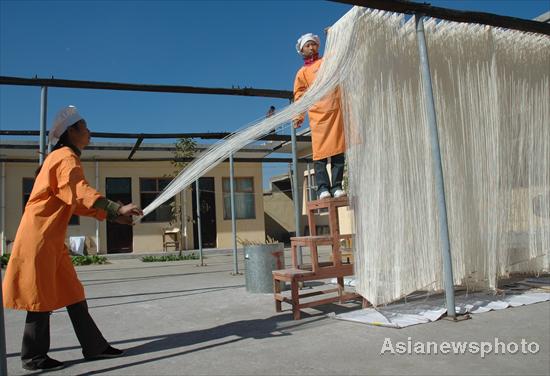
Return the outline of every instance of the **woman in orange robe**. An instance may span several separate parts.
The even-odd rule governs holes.
[[[308,112],[312,141],[313,156],[315,173],[317,184],[317,193],[320,199],[345,196],[345,193],[342,188],[342,183],[344,170],[346,145],[345,140],[343,119],[341,110],[339,89],[337,89],[312,106]],[[322,59],[319,55],[319,37],[309,33],[301,36],[296,45],[297,52],[304,58],[304,66],[297,72],[294,84],[294,101],[299,100],[312,84],[322,63]],[[296,128],[300,127],[305,118],[303,114],[293,121]],[[331,161],[332,183],[329,179],[326,168],[329,157]]]
[[[62,368],[64,364],[47,356],[50,343],[49,333],[49,316],[52,310],[66,307],[86,359],[113,357],[123,355],[122,351],[109,346],[89,314],[83,287],[78,278],[65,243],[68,224],[72,215],[90,216],[102,220],[108,218],[124,224],[132,224],[132,215],[141,215],[141,211],[134,203],[123,206],[108,200],[88,184],[85,178],[79,157],[82,149],[90,143],[90,133],[85,122],[74,106],[69,106],[59,113],[50,132],[50,138],[59,140],[40,168],[18,229],[3,282],[3,299],[5,307],[27,311],[21,355],[23,368],[30,370],[50,370]]]

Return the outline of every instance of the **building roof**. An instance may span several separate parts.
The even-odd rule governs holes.
[[[133,149],[134,143],[122,142],[92,142],[83,152],[82,159],[127,159],[131,150]],[[15,141],[0,140],[0,159],[26,158],[31,159],[37,158],[39,150],[39,145],[37,141]],[[173,158],[176,149],[173,143],[143,143],[133,156],[134,159],[147,158]],[[271,149],[258,145],[250,145],[235,154],[235,158],[261,158],[266,156],[271,153]],[[200,152],[208,148],[211,145],[205,144],[198,144],[196,149]]]

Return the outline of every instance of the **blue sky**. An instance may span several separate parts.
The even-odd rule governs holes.
[[[24,77],[52,77],[66,79],[218,87],[247,87],[291,90],[295,73],[302,63],[294,48],[296,39],[306,31],[323,35],[323,29],[337,21],[352,6],[325,1],[17,1],[0,0],[0,75]],[[91,130],[118,132],[198,132],[235,130],[264,115],[270,105],[280,108],[288,104],[286,100],[261,98],[203,95],[146,93],[54,88],[50,88],[48,95],[48,126],[58,109],[68,104],[75,104],[86,118]],[[40,91],[39,87],[22,87],[1,85],[0,90],[0,129],[39,129]],[[479,0],[475,1],[430,1],[432,5],[457,9],[482,11],[530,19],[550,9],[550,0]],[[266,176],[287,171],[287,166],[266,166]]]

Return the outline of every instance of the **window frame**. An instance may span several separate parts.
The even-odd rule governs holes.
[[[139,177],[139,187],[140,203],[141,207],[147,206],[143,204],[143,194],[155,194],[155,198],[163,190],[159,188],[159,180],[168,180],[168,184],[174,178],[168,177]],[[171,217],[166,220],[157,218],[158,216],[157,210],[164,206],[170,206],[171,202],[175,202],[175,197],[172,197],[156,209],[149,215],[141,219],[141,222],[146,223],[169,223],[172,219]],[[156,191],[145,190],[144,192],[142,189],[142,182],[145,180],[155,180]],[[155,213],[153,220],[153,213]]]
[[[30,198],[34,184],[35,178],[23,177],[22,180],[22,212],[24,212],[27,203]],[[25,191],[26,182],[31,182],[31,189],[32,190],[27,193]]]
[[[239,217],[239,213],[236,211],[236,220],[255,220],[257,216],[256,207],[255,185],[255,181],[254,176],[241,176],[237,177],[234,177],[235,185],[235,201],[238,201],[238,193],[243,193],[252,195],[253,200],[252,201],[253,206],[252,211],[252,216],[248,217]],[[229,203],[229,209],[227,214],[226,209],[225,200],[227,196],[230,201],[230,177],[222,177],[222,193],[223,215],[223,220],[232,220],[231,215],[230,205]],[[239,180],[243,180],[245,179],[250,179],[252,183],[250,192],[240,192],[238,188],[239,186],[237,182]],[[224,189],[225,185],[224,184],[225,181],[228,181],[228,189],[227,193]],[[237,209],[238,206],[236,202],[235,208]]]

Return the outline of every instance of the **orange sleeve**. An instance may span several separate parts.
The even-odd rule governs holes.
[[[64,158],[61,162],[56,171],[57,185],[54,187],[56,196],[65,203],[71,206],[75,205],[83,210],[86,209],[92,209],[93,205],[98,198],[103,196],[88,184],[84,176],[83,170],[79,163],[73,158]]]
[[[303,69],[300,69],[297,73],[295,78],[294,87],[294,102],[295,102],[301,98],[307,90],[308,88],[307,81],[306,81],[304,76]],[[304,121],[305,117],[305,113],[302,113],[293,120],[298,121]]]

